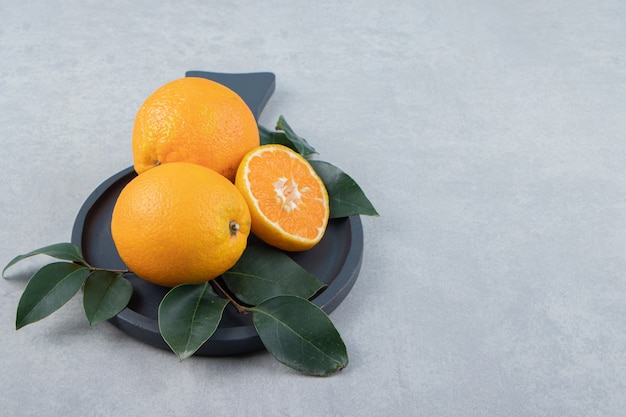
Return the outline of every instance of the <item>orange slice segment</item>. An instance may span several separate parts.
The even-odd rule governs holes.
[[[253,233],[268,244],[287,251],[300,251],[309,249],[316,245],[324,235],[330,214],[328,194],[323,182],[305,158],[285,146],[272,144],[258,147],[244,156],[238,168],[235,184],[245,198],[251,213]]]

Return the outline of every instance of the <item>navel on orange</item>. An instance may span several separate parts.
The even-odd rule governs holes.
[[[171,287],[185,283],[202,283],[217,277],[234,265],[245,249],[250,229],[250,215],[246,202],[233,183],[213,170],[196,164],[179,162],[157,166],[134,178],[123,188],[114,207],[111,223],[112,237],[118,253],[129,269],[143,279],[159,285]]]
[[[136,114],[132,138],[132,147],[135,171],[140,174],[157,165],[173,162],[189,162],[205,166],[214,170],[233,181],[240,161],[247,152],[259,145],[258,125],[251,111],[241,97],[228,88],[218,83],[203,78],[185,77],[165,84],[152,93],[143,103]]]
[[[327,191],[322,181],[308,162],[301,155],[282,145],[265,145],[252,150],[244,156],[238,169],[235,184],[248,203],[252,220],[252,232],[263,241],[278,248],[288,251],[300,251],[310,249],[320,241],[325,232],[329,217],[329,203]]]

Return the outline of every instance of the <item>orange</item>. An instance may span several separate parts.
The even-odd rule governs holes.
[[[282,145],[263,145],[249,152],[242,160],[237,172],[235,184],[246,200],[250,209],[252,221],[252,232],[263,241],[278,248],[288,251],[300,251],[309,249],[317,244],[323,236],[329,219],[329,203],[327,191],[322,181],[307,160],[299,154]]]
[[[241,97],[225,86],[203,78],[185,77],[170,82],[160,87],[148,97],[138,110],[135,119],[132,138],[132,147],[135,171],[140,174],[157,165],[173,162],[189,162],[205,166],[214,170],[233,181],[240,161],[246,153],[260,144],[258,126],[253,114]]]
[[[213,279],[232,267],[239,258],[247,245],[251,219],[246,202],[234,184],[213,170],[196,164],[179,162],[166,164],[153,168],[134,178],[123,188],[114,206],[111,223],[111,233],[116,248],[121,258],[131,271],[145,280],[160,285],[170,287],[185,283],[197,284]]]

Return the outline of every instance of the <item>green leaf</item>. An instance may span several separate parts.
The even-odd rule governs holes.
[[[257,305],[270,298],[280,295],[295,295],[304,298],[309,298],[318,292],[325,285],[280,250],[266,245],[249,245],[238,261],[230,270],[223,274],[224,281],[235,297],[241,301],[250,305]]]
[[[123,277],[123,275],[117,272],[105,270],[98,270],[89,274],[85,282],[83,297],[83,304],[85,313],[90,324],[91,325],[107,320],[115,316],[127,306],[133,292],[133,287],[130,281]]]
[[[191,356],[213,335],[220,321],[228,300],[217,296],[212,290],[208,282],[200,285],[183,284],[171,289],[161,301],[158,312],[158,322],[160,333],[166,342],[181,361]]]
[[[5,266],[2,273],[3,275],[8,268],[20,261],[29,257],[42,254],[50,256],[59,259],[77,262],[86,266],[88,265],[83,257],[79,247],[71,243],[57,243],[40,248],[14,258]]]
[[[293,296],[280,296],[268,300],[252,309],[254,326],[267,350],[280,362],[302,373],[319,376],[327,376],[348,366],[348,357],[346,347],[338,332],[326,314],[318,307],[306,299]]]
[[[326,186],[329,195],[330,205],[330,218],[336,218],[345,217],[353,215],[363,215],[378,216],[377,212],[362,190],[352,178],[335,166],[325,161],[313,160],[309,161]]]
[[[304,156],[315,154],[316,150],[307,142],[307,140],[296,134],[294,130],[290,126],[287,122],[285,118],[281,115],[277,122],[276,129],[284,132],[288,139],[295,145],[297,152]]]
[[[280,116],[276,127],[277,131],[272,131],[259,125],[260,141],[261,145],[272,144],[280,144],[286,146],[304,156],[314,155],[317,151],[303,138],[297,135],[282,116]]]
[[[84,283],[87,269],[76,264],[65,262],[56,262],[42,267],[30,279],[18,303],[16,322],[16,330],[46,317],[58,309],[73,297]]]

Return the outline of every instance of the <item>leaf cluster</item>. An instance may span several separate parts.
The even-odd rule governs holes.
[[[252,314],[252,322],[266,349],[280,362],[302,373],[320,376],[327,376],[347,366],[348,360],[346,346],[328,316],[309,299],[326,286],[278,249],[260,243],[248,246],[237,264],[220,278],[224,286],[217,280],[198,285],[181,285],[174,288],[165,295],[159,307],[158,321],[160,333],[172,350],[182,360],[194,354],[214,333],[228,303],[233,303],[241,314]]]
[[[41,267],[30,279],[19,302],[16,317],[16,330],[47,317],[66,303],[83,287],[83,305],[86,316],[91,325],[110,319],[123,310],[129,302],[133,292],[132,283],[123,276],[129,271],[121,270],[108,270],[92,267],[83,257],[80,248],[70,243],[59,243],[46,246],[16,257],[7,264],[3,270],[3,276],[7,269],[21,260],[37,255],[47,255],[66,262],[54,262]]]
[[[182,360],[192,356],[217,330],[226,306],[232,303],[240,314],[251,314],[253,324],[266,349],[281,363],[304,374],[326,376],[346,367],[348,363],[347,348],[327,314],[310,300],[326,286],[280,250],[262,243],[255,243],[248,246],[236,264],[220,278],[200,285],[183,284],[173,288],[161,299],[158,311],[158,324],[161,335],[173,352]],[[83,256],[80,248],[71,243],[57,243],[17,256],[6,265],[2,273],[18,262],[36,255],[47,255],[58,260],[42,267],[31,277],[19,301],[16,316],[16,330],[42,319],[60,308],[82,288],[84,312],[91,325],[110,319],[126,308],[133,294],[132,283],[124,276],[132,271],[103,269],[91,266]],[[307,158],[326,186],[329,195],[331,218],[364,215],[379,216],[361,189],[351,177],[330,163],[312,158],[317,152],[305,139],[297,135],[281,115],[273,132],[259,125],[261,144],[275,143],[285,145]]]

